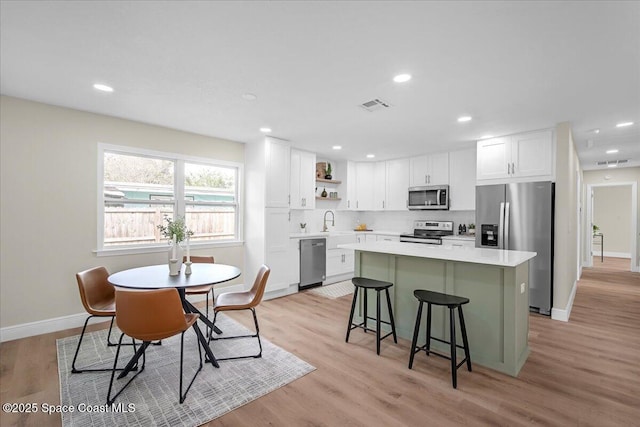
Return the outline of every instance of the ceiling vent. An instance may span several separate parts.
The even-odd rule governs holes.
[[[598,161],[597,164],[599,166],[617,165],[621,165],[627,163],[628,161],[628,159],[623,159],[621,160],[614,160],[602,161]]]
[[[373,99],[373,100],[365,102],[361,104],[360,103],[360,107],[370,112],[373,112],[382,109],[389,108],[391,105],[388,103],[379,99]]]

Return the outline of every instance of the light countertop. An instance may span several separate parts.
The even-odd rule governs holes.
[[[456,240],[471,241],[475,241],[475,236],[473,235],[453,235],[449,236],[442,236],[442,240]]]
[[[535,257],[538,253],[534,252],[517,251],[453,246],[451,245],[429,245],[417,243],[382,241],[377,242],[344,244],[338,245],[339,248],[406,256],[418,257],[480,264],[501,266],[506,267],[515,267]]]
[[[365,231],[345,230],[333,230],[325,232],[317,231],[319,232],[295,233],[291,233],[290,236],[291,239],[295,239],[300,238],[300,239],[324,237],[334,236],[353,235],[366,234],[383,235],[400,236],[401,232],[394,231],[376,230]]]

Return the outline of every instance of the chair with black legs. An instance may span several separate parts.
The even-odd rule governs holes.
[[[201,295],[206,295],[206,317],[209,318],[209,293],[211,293],[211,297],[212,303],[214,300],[214,289],[213,285],[205,285],[201,286],[185,288],[185,292],[186,296]],[[215,261],[213,256],[190,256],[190,261],[193,263],[214,263]],[[187,258],[185,255],[183,258],[183,262],[187,262]],[[207,335],[211,334],[208,327],[207,326]]]
[[[200,359],[199,366],[183,394],[184,332],[191,327],[199,331],[197,323],[198,315],[190,313],[185,314],[178,291],[174,288],[145,291],[116,290],[115,296],[116,302],[116,322],[122,333],[119,340],[107,395],[107,404],[112,405],[115,400],[138,375],[144,371],[146,360],[146,349],[152,341],[165,339],[181,333],[179,393],[179,403],[183,403],[189,390],[203,366],[203,361],[200,343],[196,339]],[[142,365],[136,374],[111,398],[116,368],[123,339],[125,334],[142,342]]]
[[[110,371],[112,368],[95,369],[97,368],[76,368],[76,362],[89,320],[95,317],[111,318],[111,323],[109,329],[106,346],[114,346],[118,344],[110,342],[111,333],[113,326],[115,313],[115,289],[107,280],[109,274],[105,267],[95,267],[76,274],[81,301],[85,309],[89,315],[86,319],[82,330],[74,356],[72,364],[72,373]]]
[[[254,355],[246,355],[223,358],[217,358],[217,361],[250,358],[260,358],[262,354],[262,347],[260,339],[258,322],[255,309],[260,303],[263,297],[270,272],[269,266],[262,265],[251,289],[243,292],[231,292],[219,294],[213,306],[214,312],[214,326],[216,321],[218,313],[224,311],[247,310],[251,310],[255,326],[255,334],[223,337],[210,337],[214,341],[226,339],[247,338],[257,338],[259,347],[259,353]]]

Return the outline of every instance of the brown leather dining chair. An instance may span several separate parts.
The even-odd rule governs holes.
[[[109,274],[105,267],[95,267],[76,274],[81,301],[86,311],[89,315],[86,319],[81,333],[72,363],[72,373],[104,371],[110,371],[111,368],[100,369],[78,368],[75,365],[89,320],[95,317],[111,317],[111,322],[107,339],[107,346],[116,346],[110,340],[115,314],[115,289],[107,280]]]
[[[199,342],[196,339],[200,360],[198,368],[183,394],[184,332],[191,327],[198,328],[197,322],[198,314],[184,313],[182,304],[177,288],[144,291],[137,291],[116,289],[115,293],[116,307],[116,322],[122,333],[119,340],[111,376],[107,397],[107,404],[111,405],[129,384],[144,370],[146,361],[146,349],[152,341],[162,340],[181,333],[179,395],[179,403],[183,403],[189,390],[203,366],[202,354]],[[142,365],[133,377],[112,397],[111,396],[116,368],[123,339],[125,335],[142,341]]]
[[[192,295],[206,295],[206,317],[209,318],[209,293],[211,293],[212,303],[214,300],[214,289],[213,285],[204,285],[202,286],[185,288],[185,293],[187,296]],[[190,256],[191,263],[214,263],[214,256]],[[186,262],[186,256],[183,257],[183,262]],[[207,334],[210,333],[207,327]]]
[[[251,310],[253,316],[255,327],[255,334],[224,337],[211,337],[212,340],[217,340],[254,337],[258,339],[259,349],[259,353],[255,355],[240,356],[223,358],[217,358],[218,361],[225,360],[252,358],[260,358],[262,354],[262,347],[259,334],[259,328],[255,308],[259,305],[263,298],[267,282],[270,273],[270,269],[267,265],[262,265],[251,289],[243,292],[233,292],[223,293],[218,296],[213,305],[214,313],[214,317],[213,324],[215,325],[218,313],[223,311],[246,310]]]

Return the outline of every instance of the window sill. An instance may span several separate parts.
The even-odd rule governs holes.
[[[122,247],[103,249],[98,249],[92,251],[98,257],[116,256],[155,253],[166,252],[170,249],[168,245],[154,245],[156,246],[136,247]],[[237,240],[232,241],[214,242],[191,243],[190,248],[192,250],[196,250],[209,248],[234,247],[243,246],[245,242]]]

